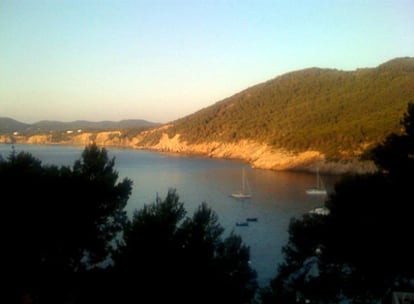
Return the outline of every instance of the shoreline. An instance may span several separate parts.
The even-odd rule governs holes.
[[[171,154],[177,156],[212,158],[238,161],[248,164],[253,168],[277,171],[284,171],[303,172],[314,173],[317,169],[321,174],[328,175],[336,175],[355,174],[372,172],[376,170],[375,165],[370,161],[361,161],[356,158],[337,161],[328,161],[323,154],[317,151],[305,151],[298,153],[291,152],[281,149],[276,149],[267,145],[251,141],[243,140],[236,143],[213,142],[198,144],[189,144],[185,141],[181,142],[179,133],[171,139],[164,133],[160,140],[155,144],[142,144],[143,135],[130,138],[121,136],[121,132],[117,131],[108,131],[96,133],[85,133],[73,135],[62,141],[54,141],[51,134],[44,135],[22,136],[0,136],[0,143],[13,145],[17,144],[84,147],[93,142],[102,147],[149,151],[154,152]]]

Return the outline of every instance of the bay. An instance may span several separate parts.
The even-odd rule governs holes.
[[[139,150],[107,148],[110,157],[115,157],[115,167],[119,174],[120,179],[127,177],[133,181],[133,190],[127,206],[127,211],[130,217],[135,210],[155,201],[157,195],[164,198],[170,188],[176,189],[190,217],[202,202],[206,202],[218,215],[220,224],[225,228],[225,236],[232,232],[241,236],[244,243],[250,247],[251,265],[257,272],[259,285],[264,288],[277,273],[277,265],[283,261],[281,250],[288,240],[288,229],[291,218],[298,218],[312,209],[323,205],[324,197],[310,196],[305,193],[306,189],[315,186],[315,175],[296,172],[283,172],[250,168],[247,164],[236,161],[151,152]],[[25,151],[40,159],[43,164],[72,166],[75,161],[81,157],[83,147],[36,145],[15,145],[16,152]],[[239,200],[230,197],[231,193],[240,189],[241,185],[243,167],[253,195],[251,199]],[[329,193],[338,177],[333,176],[321,176]],[[12,150],[10,145],[0,144],[0,155],[5,159]],[[236,222],[245,222],[247,218],[257,218],[257,222],[248,222],[248,226],[236,226]]]

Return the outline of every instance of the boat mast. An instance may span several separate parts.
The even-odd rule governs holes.
[[[245,186],[246,182],[245,175],[245,170],[243,167],[242,172],[242,191],[243,195],[246,191],[245,191],[246,189],[246,184]]]
[[[316,184],[316,188],[319,189],[320,189],[320,181],[319,172],[319,168],[317,168],[316,171],[316,178],[317,176]]]

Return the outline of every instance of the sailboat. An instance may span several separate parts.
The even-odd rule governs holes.
[[[243,167],[242,174],[242,187],[240,191],[235,192],[231,194],[231,197],[239,199],[247,199],[252,197],[252,196],[248,182],[245,172],[244,168]]]
[[[316,172],[316,187],[312,188],[306,190],[306,193],[310,195],[326,195],[327,193],[326,189],[324,188],[322,180],[320,177],[319,173],[319,169],[317,169]]]

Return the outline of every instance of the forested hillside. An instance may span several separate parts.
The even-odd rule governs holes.
[[[297,170],[314,171],[317,166],[322,172],[340,174],[347,172],[365,172],[375,170],[372,163],[358,161],[360,156],[381,142],[391,133],[401,133],[400,122],[409,102],[414,100],[414,58],[406,57],[394,59],[376,67],[345,71],[330,69],[310,68],[285,74],[263,83],[251,87],[200,111],[162,126],[141,121],[131,121],[108,124],[107,122],[87,124],[79,121],[69,125],[60,123],[56,126],[53,122],[43,122],[31,125],[17,135],[11,133],[12,129],[8,128],[0,129],[0,142],[15,143],[58,144],[83,145],[93,142],[103,146],[114,146],[193,154],[199,154],[217,158],[230,158],[242,160],[258,168],[278,170]],[[78,123],[83,123],[82,132],[67,132],[78,129]],[[53,125],[57,131],[51,132]]]
[[[308,150],[319,151],[332,158],[342,158],[359,154],[367,147],[382,141],[390,132],[399,132],[399,123],[409,101],[414,99],[414,58],[398,58],[385,63],[375,68],[368,68],[351,71],[311,68],[289,73],[247,89],[213,105],[188,116],[173,122],[167,130],[169,137],[180,134],[180,139],[192,144],[215,141],[230,142],[234,143],[246,139],[296,152]],[[166,130],[165,128],[159,131],[150,133],[143,142],[154,145]]]

